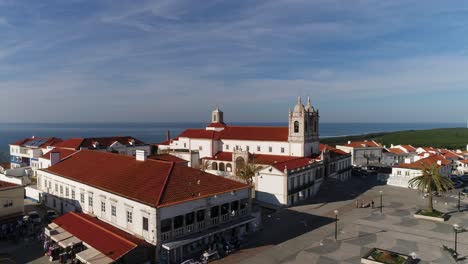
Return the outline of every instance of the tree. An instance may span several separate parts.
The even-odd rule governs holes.
[[[245,164],[244,168],[241,169],[238,174],[238,177],[244,180],[247,184],[251,185],[253,182],[253,178],[255,177],[256,173],[262,169],[262,167],[256,165],[253,161],[251,162],[247,162],[249,163]]]
[[[408,182],[410,187],[415,187],[422,192],[426,192],[428,195],[428,205],[427,212],[434,212],[433,201],[433,192],[435,191],[441,193],[445,192],[453,188],[453,184],[450,179],[444,176],[440,175],[438,165],[435,164],[431,166],[423,166],[422,175],[413,178]]]

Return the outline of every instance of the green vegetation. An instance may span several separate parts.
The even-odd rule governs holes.
[[[392,144],[396,145],[401,144],[410,144],[416,147],[431,146],[436,148],[465,149],[468,142],[468,128],[445,128],[443,129],[419,130],[414,130],[394,132],[375,133],[362,135],[326,138],[321,139],[321,142],[330,145],[345,144],[350,141],[374,140],[384,145],[389,146]]]
[[[439,211],[435,210],[431,212],[423,210],[418,213],[420,215],[432,217],[435,217],[442,218],[444,214],[445,213],[443,213]]]
[[[375,249],[371,254],[372,259],[386,264],[402,264],[406,263],[407,259],[408,258],[397,253]]]
[[[432,213],[436,212],[433,206],[433,192],[435,191],[439,193],[445,192],[453,188],[453,182],[448,178],[439,174],[439,168],[436,164],[431,166],[425,167],[423,168],[422,175],[413,178],[408,181],[409,187],[415,187],[422,192],[428,192],[428,207],[426,211],[428,213]]]

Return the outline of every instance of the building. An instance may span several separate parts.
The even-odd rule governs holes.
[[[337,145],[336,148],[345,152],[351,154],[352,162],[352,166],[363,166],[381,164],[383,155],[383,146],[376,142],[372,140],[368,141],[367,139],[363,141],[353,141],[355,142],[348,141],[348,143],[344,145]]]
[[[136,150],[143,150],[148,155],[152,153],[151,146],[138,139],[128,136],[116,136],[114,137],[107,137],[85,138],[74,138],[68,139],[54,145],[54,147],[59,148],[74,150],[80,150],[84,149],[91,150],[103,151],[117,153],[122,155],[135,156]]]
[[[451,162],[446,159],[440,155],[435,155],[425,158],[421,159],[415,162],[407,164],[399,164],[393,167],[392,168],[392,172],[389,176],[387,183],[389,185],[408,188],[410,187],[408,183],[410,179],[422,175],[424,168],[435,165],[439,167],[439,172],[442,176],[449,177],[452,169]]]
[[[351,176],[351,171],[352,165],[351,158],[351,154],[335,148],[325,144],[320,144],[321,154],[319,160],[323,161],[325,169],[325,174],[327,177],[335,179],[341,181],[347,181]]]
[[[248,231],[252,231],[257,223],[255,218],[250,216],[250,187],[246,184],[215,176],[179,163],[148,159],[143,151],[137,151],[136,157],[132,157],[99,151],[81,150],[46,169],[38,171],[38,188],[44,192],[45,205],[62,213],[77,211],[93,215],[99,220],[122,230],[153,245],[157,259],[166,258],[176,264],[186,258],[201,254],[217,237],[239,236]]]
[[[2,181],[0,181],[0,223],[8,221],[11,219],[15,219],[21,216],[24,212],[24,187],[21,185],[11,183]]]
[[[24,139],[10,144],[10,148],[11,168],[28,167],[33,167],[33,163],[37,162],[39,157],[46,153],[50,147],[57,143],[62,141],[61,139],[53,137],[49,138],[39,138],[32,136],[34,137]]]
[[[403,163],[411,163],[417,160],[418,158],[418,153],[416,152],[416,148],[410,145],[398,145],[394,146],[393,144],[388,148],[384,146],[382,154],[382,158],[381,163],[390,166],[392,166]]]

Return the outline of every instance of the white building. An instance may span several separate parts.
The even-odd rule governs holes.
[[[184,259],[200,253],[217,237],[228,237],[232,235],[240,235],[255,228],[256,219],[250,216],[250,187],[245,184],[218,177],[186,166],[181,163],[147,159],[144,151],[138,151],[136,157],[132,157],[95,151],[81,150],[58,163],[38,172],[38,186],[44,193],[45,205],[62,213],[80,211],[97,217],[99,220],[114,226],[155,246],[157,259],[168,258],[174,263],[178,263]]]
[[[413,177],[421,176],[425,167],[436,165],[439,167],[439,173],[443,176],[448,177],[451,173],[452,167],[450,162],[440,155],[435,155],[425,158],[421,159],[415,162],[407,164],[401,164],[397,165],[392,168],[392,172],[387,181],[388,186],[389,185],[408,188],[410,187],[408,183],[410,179],[415,178]]]
[[[8,221],[12,219],[20,217],[24,211],[24,187],[20,185],[2,181],[0,181],[0,224],[5,221]]]
[[[369,141],[365,140],[363,141],[356,141],[354,142],[348,141],[348,143],[344,145],[337,145],[336,148],[345,152],[351,154],[352,161],[352,165],[357,166],[365,166],[370,165],[381,164],[383,155],[382,153],[383,149],[383,146],[373,140]]]
[[[11,168],[28,167],[32,167],[33,162],[37,162],[38,158],[47,152],[49,147],[63,140],[53,137],[49,138],[41,138],[34,137],[30,138],[27,138],[10,144]]]
[[[403,163],[411,163],[418,160],[418,153],[416,152],[416,148],[410,145],[398,145],[394,146],[393,144],[388,148],[384,147],[383,150],[381,163],[390,166],[392,166]]]
[[[230,126],[225,123],[223,112],[217,108],[212,112],[210,125],[203,129],[188,129],[175,138],[158,145],[159,150],[167,150],[172,155],[177,155],[182,158],[178,153],[184,153],[189,156],[196,151],[201,159],[200,169],[222,176],[238,179],[237,175],[250,163],[259,169],[253,180],[256,192],[256,199],[261,202],[277,206],[287,206],[292,205],[299,201],[315,195],[323,179],[329,175],[322,159],[319,141],[319,111],[313,108],[309,98],[305,107],[299,99],[293,110],[288,112],[288,127],[244,126]],[[343,173],[351,167],[347,166],[342,168]],[[346,166],[344,162],[337,166]]]

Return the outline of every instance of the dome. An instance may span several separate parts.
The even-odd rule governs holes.
[[[314,109],[312,105],[311,104],[310,99],[308,96],[307,103],[305,110],[309,112],[314,112]]]
[[[296,112],[303,112],[304,110],[304,106],[301,101],[301,97],[298,97],[298,101],[293,111]]]

